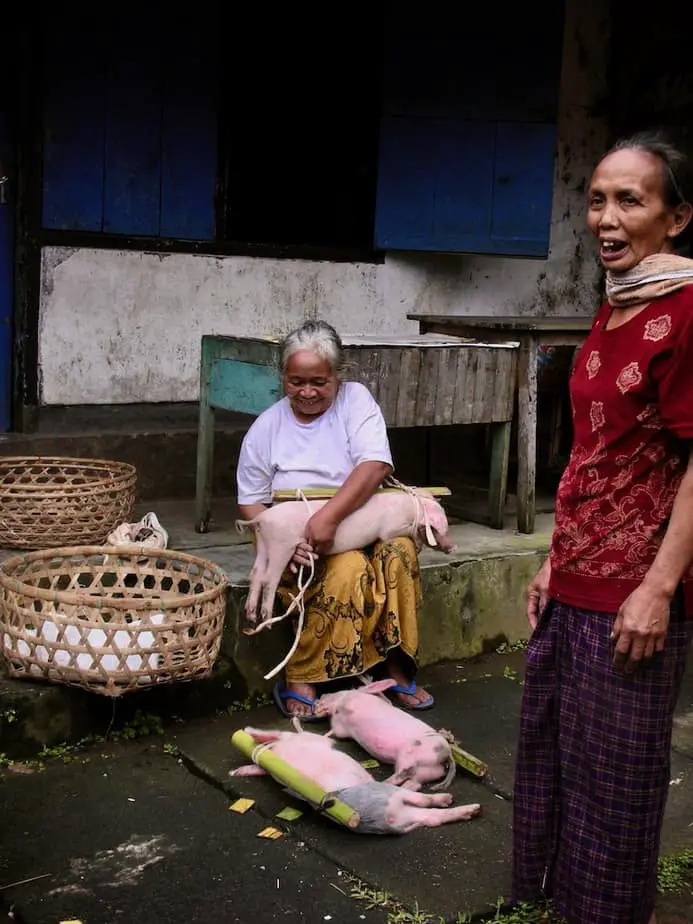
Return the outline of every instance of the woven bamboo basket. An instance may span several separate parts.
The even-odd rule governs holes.
[[[205,678],[210,674],[220,649],[228,584],[224,571],[206,560],[171,550],[152,550],[140,546],[112,547],[82,547],[36,551],[11,557],[0,565],[0,648],[13,678],[37,679],[76,686],[110,697],[164,683]]]
[[[135,467],[126,463],[106,460],[53,457],[1,457],[0,462],[0,547],[26,549],[41,549],[89,544],[98,545],[105,543],[110,532],[122,523],[129,520],[134,503],[137,474]]]

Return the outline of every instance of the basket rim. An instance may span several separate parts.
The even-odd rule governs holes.
[[[79,546],[44,549],[11,556],[0,564],[0,587],[12,592],[52,602],[103,609],[130,610],[156,610],[180,608],[194,604],[204,603],[217,597],[229,587],[229,579],[221,566],[201,557],[169,549],[156,550],[142,545],[121,546]],[[9,575],[5,571],[6,567],[22,562],[53,558],[68,558],[74,555],[99,555],[115,556],[124,555],[128,557],[166,558],[187,561],[201,566],[213,572],[221,581],[217,586],[198,594],[176,595],[162,595],[157,598],[109,598],[107,605],[97,603],[102,597],[70,591],[49,590],[29,584]]]
[[[111,459],[93,459],[78,457],[43,456],[0,456],[0,495],[8,495],[25,493],[29,494],[37,492],[50,493],[91,490],[100,491],[106,488],[112,491],[118,480],[137,478],[137,468],[130,463]],[[96,477],[92,484],[71,485],[70,483],[60,484],[3,483],[2,469],[19,465],[21,462],[30,465],[44,464],[77,468],[102,468],[104,476],[109,473],[113,476],[110,480]]]

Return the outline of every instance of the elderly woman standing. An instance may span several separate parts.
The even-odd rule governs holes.
[[[296,549],[292,570],[318,556],[315,579],[305,597],[305,624],[298,648],[286,668],[286,683],[274,686],[274,697],[281,712],[315,720],[316,686],[327,681],[357,676],[378,666],[398,683],[391,691],[399,705],[412,709],[431,708],[434,699],[412,681],[418,644],[417,610],[420,599],[420,579],[416,549],[409,537],[376,543],[372,548],[325,557],[332,545],[337,528],[347,516],[365,503],[394,469],[383,414],[368,390],[359,383],[339,381],[342,370],[342,343],[336,331],[326,323],[308,321],[286,338],[282,354],[285,397],[260,415],[252,425],[243,441],[237,470],[238,502],[242,518],[250,519],[272,503],[273,491],[303,488],[334,488],[336,493],[307,523],[305,542]],[[277,591],[282,605],[287,607],[296,588],[294,579],[288,573]]]
[[[669,784],[669,761],[673,714],[685,665],[693,613],[693,285],[693,261],[674,253],[690,229],[692,209],[684,180],[685,158],[656,136],[639,135],[619,143],[599,162],[589,186],[588,223],[598,242],[600,260],[606,270],[606,302],[598,312],[570,379],[575,438],[570,459],[557,493],[555,530],[549,559],[529,587],[527,610],[533,633],[529,645],[517,769],[514,832],[514,887],[516,900],[551,897],[569,924],[646,924],[653,921],[659,839]]]

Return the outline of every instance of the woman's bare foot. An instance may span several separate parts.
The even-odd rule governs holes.
[[[414,707],[427,701],[430,695],[425,689],[417,686],[413,694],[397,693],[395,695],[401,704],[405,706]],[[390,659],[387,660],[387,671],[389,676],[396,681],[398,685],[408,687],[410,682],[397,663]]]
[[[291,715],[302,716],[312,715],[311,707],[293,698],[286,698],[284,701],[285,708]],[[302,695],[312,700],[316,699],[316,689],[314,685],[303,683],[295,683],[287,681],[285,687],[286,690]]]

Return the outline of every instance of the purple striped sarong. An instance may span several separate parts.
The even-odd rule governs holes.
[[[670,750],[673,714],[684,671],[691,625],[684,617],[682,600],[676,599],[665,650],[631,675],[612,667],[613,646],[610,639],[614,616],[550,602],[529,643],[515,783],[513,884],[515,901],[535,901],[547,896],[570,924],[647,924],[653,910],[660,834],[670,779]]]

